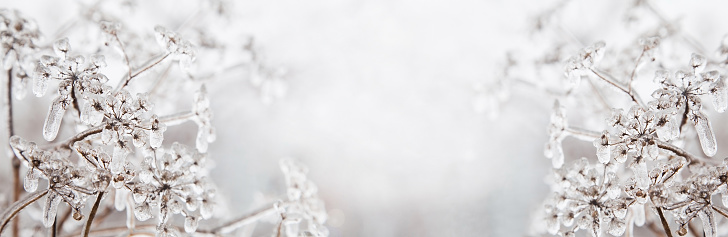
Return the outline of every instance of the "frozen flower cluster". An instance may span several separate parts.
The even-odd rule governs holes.
[[[565,1],[545,13],[549,20],[539,19],[537,33],[543,36],[545,31],[552,31],[554,38],[543,37],[538,39],[540,45],[551,45],[544,50],[507,64],[515,69],[528,71],[498,81],[513,80],[551,98],[554,102],[548,124],[544,156],[551,159],[552,169],[549,179],[551,190],[536,218],[532,235],[585,236],[639,236],[651,234],[658,236],[723,236],[728,226],[723,219],[728,219],[728,162],[713,158],[719,154],[721,137],[714,128],[718,114],[728,109],[728,92],[725,83],[728,36],[722,40],[715,54],[708,53],[701,44],[668,18],[650,1],[636,1],[626,9],[631,14],[638,11],[648,14],[639,18],[630,18],[630,24],[638,24],[643,31],[626,40],[607,38],[591,45],[583,44],[583,32],[574,35],[558,15],[574,2]],[[578,154],[586,157],[569,157]]]
[[[114,235],[152,234],[158,236],[216,235],[229,234],[236,236],[234,222],[227,224],[216,215],[217,190],[209,176],[208,156],[209,144],[216,140],[210,94],[205,84],[215,82],[210,80],[196,80],[196,63],[198,44],[189,38],[189,28],[181,27],[174,31],[158,26],[143,32],[135,32],[124,26],[123,18],[112,16],[100,5],[111,4],[101,0],[97,5],[81,7],[87,14],[69,24],[79,29],[89,25],[100,39],[82,38],[85,44],[73,44],[78,38],[60,36],[41,43],[40,33],[35,23],[13,10],[0,9],[0,45],[3,67],[14,90],[4,90],[8,97],[22,98],[28,80],[34,80],[32,91],[38,97],[45,97],[48,90],[54,91],[41,129],[39,133],[46,141],[31,141],[32,135],[25,131],[15,133],[12,121],[13,105],[21,102],[8,100],[3,106],[9,113],[8,125],[10,129],[9,144],[13,152],[11,159],[13,171],[12,202],[0,215],[0,235],[24,236],[32,230],[46,228],[55,235],[97,236],[110,230],[99,229],[94,221],[101,222],[114,211],[126,211],[126,227],[116,227]],[[287,199],[269,208],[279,213],[287,236],[328,236],[328,229],[324,226],[327,216],[323,201],[317,197],[317,187],[306,178],[307,170],[300,164],[287,160],[281,163],[288,185]],[[194,145],[184,143],[180,136],[164,136],[169,127],[193,122],[198,128],[191,131]],[[33,219],[17,215],[36,201],[42,203],[42,217]],[[204,8],[187,26],[198,28],[201,21],[220,12],[215,8]],[[161,54],[152,47],[141,45],[150,40],[145,35],[155,38],[165,51]],[[170,82],[179,83],[179,87],[190,90],[169,93],[160,87],[171,87]],[[178,101],[189,101],[188,109],[181,109]],[[77,33],[73,27],[59,33]],[[32,220],[42,220],[42,226],[35,225]],[[112,47],[117,55],[109,54],[108,46]],[[94,52],[90,55],[79,55],[75,52]],[[117,77],[110,76],[117,71],[125,72]],[[249,67],[260,67],[254,59]],[[68,225],[70,216],[78,223]],[[170,76],[180,79],[167,81]],[[155,225],[143,224],[156,221]]]

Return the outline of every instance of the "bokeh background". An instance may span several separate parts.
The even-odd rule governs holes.
[[[329,211],[329,226],[332,236],[522,236],[530,234],[531,217],[549,190],[544,180],[550,169],[550,161],[543,157],[543,146],[547,138],[546,128],[553,99],[527,88],[513,87],[495,119],[475,111],[476,85],[497,82],[508,50],[527,48],[541,36],[531,34],[538,14],[555,5],[558,1],[492,0],[432,0],[428,1],[386,0],[358,1],[240,0],[229,3],[229,25],[210,27],[229,27],[226,42],[243,44],[251,35],[268,63],[286,69],[286,95],[264,104],[244,71],[227,73],[218,82],[208,84],[219,138],[208,150],[216,165],[211,175],[224,196],[226,215],[234,216],[261,207],[269,199],[285,195],[285,185],[277,164],[280,158],[291,157],[308,165],[310,179],[316,183]],[[655,4],[712,50],[728,30],[724,11],[726,4],[715,1],[684,1],[670,0]],[[572,2],[563,24],[582,42],[620,38],[609,27],[622,20],[623,10],[631,1],[589,1]],[[0,7],[17,8],[37,21],[43,32],[53,32],[78,11],[78,1],[4,0]],[[134,1],[136,10],[128,16],[144,20],[139,24],[178,26],[200,5],[197,1]],[[29,118],[18,125],[29,127],[42,124],[42,118]],[[573,155],[594,155],[588,149],[569,152]],[[3,180],[9,177],[7,167],[3,167]],[[180,129],[196,129],[191,125]]]

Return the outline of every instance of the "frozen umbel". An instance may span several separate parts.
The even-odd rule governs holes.
[[[216,217],[215,205],[221,198],[209,176],[208,159],[208,144],[216,140],[212,119],[211,101],[205,84],[216,83],[212,78],[233,69],[247,68],[257,87],[268,79],[259,72],[268,70],[254,57],[227,67],[210,68],[196,62],[216,57],[215,50],[225,49],[225,45],[205,43],[204,32],[186,38],[189,32],[204,29],[205,21],[223,14],[218,1],[204,1],[209,4],[194,16],[194,21],[174,30],[159,26],[144,32],[136,32],[124,27],[125,21],[104,10],[101,5],[83,6],[90,14],[77,17],[71,27],[58,32],[75,37],[97,37],[87,41],[101,44],[72,45],[70,38],[60,37],[47,44],[34,21],[15,10],[0,9],[0,36],[4,77],[3,91],[7,96],[3,105],[11,151],[5,163],[13,165],[12,185],[1,190],[10,200],[0,216],[2,235],[17,236],[46,235],[56,236],[77,235],[131,235],[152,233],[158,236],[211,236],[240,235],[237,231],[243,226],[266,218],[275,220],[270,231],[276,236],[328,236],[328,231],[324,224],[327,217],[323,202],[317,195],[317,188],[306,176],[308,169],[290,158],[280,162],[287,186],[287,196],[242,217],[227,219]],[[12,119],[23,119],[15,114],[30,86],[36,97],[53,97],[48,110],[30,109],[29,114],[45,118],[40,130],[45,141],[26,140],[28,131],[17,130]],[[189,147],[164,134],[169,127],[182,124],[190,120],[197,125],[193,147]],[[176,88],[196,88],[194,94],[186,99],[188,106],[180,106],[178,97],[165,93],[161,87],[170,86],[169,77],[174,71],[188,78],[173,81],[179,84]],[[98,224],[110,217],[126,217],[126,226],[100,228]],[[120,78],[110,78],[102,72],[109,68],[124,72]],[[21,215],[35,202],[41,203],[42,211]],[[160,48],[147,45],[145,34],[154,34]],[[249,43],[243,50],[256,54]],[[107,64],[104,53],[116,59]],[[139,77],[155,83],[140,82]],[[96,52],[87,56],[78,52]],[[180,107],[192,107],[186,111]]]

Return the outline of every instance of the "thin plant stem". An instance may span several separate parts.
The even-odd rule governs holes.
[[[277,212],[276,207],[272,206],[271,207],[267,207],[263,209],[260,209],[249,214],[230,221],[223,224],[217,227],[212,229],[210,232],[214,234],[226,234],[231,232],[247,224],[252,223],[266,216],[276,213]]]
[[[640,101],[631,90],[624,87],[624,86],[613,80],[609,79],[600,73],[593,69],[590,69],[592,73],[596,75],[599,78],[611,85],[627,94],[631,99],[633,101],[637,104],[643,107],[644,107],[644,103]]]
[[[90,212],[86,223],[84,228],[83,235],[84,237],[88,237],[90,229],[91,229],[91,225],[96,214],[99,206],[103,197],[104,193],[103,191],[102,191],[98,193],[96,200]]]
[[[152,68],[160,63],[164,60],[169,56],[171,55],[171,53],[167,53],[160,57],[156,60],[153,59],[138,71],[137,72],[126,77],[122,80],[120,85],[119,85],[115,91],[118,91],[126,87],[131,80],[136,77],[140,74]]]
[[[12,68],[7,71],[7,99],[7,114],[8,138],[9,138],[15,135],[14,126],[13,116],[12,87]],[[16,201],[20,199],[20,195],[22,191],[20,184],[20,162],[15,155],[15,153],[10,157],[11,161],[13,180],[13,201]],[[12,229],[14,237],[18,237],[19,227],[18,221],[13,223]]]
[[[15,202],[4,211],[0,216],[1,220],[0,221],[0,236],[5,227],[8,223],[10,221],[23,209],[34,202],[38,200],[42,197],[46,195],[49,191],[47,188],[46,190],[34,192],[24,198],[19,200]]]
[[[657,211],[661,221],[663,227],[668,237],[673,237],[668,223],[665,217],[664,216],[662,209],[659,207],[657,207]]]
[[[57,214],[54,218],[54,222],[52,226],[51,227],[50,233],[51,231],[51,237],[56,237],[57,235],[57,231],[58,227],[57,223],[58,221]]]
[[[644,48],[643,50],[637,59],[634,67],[631,73],[630,80],[628,84],[628,93],[631,94],[632,92],[633,86],[632,88],[632,83],[634,80],[634,79],[636,72],[637,69],[640,64],[640,62],[646,52],[646,51]]]
[[[670,151],[674,153],[679,156],[685,157],[688,161],[692,162],[701,163],[715,163],[715,161],[714,160],[702,158],[691,154],[684,150],[671,144],[665,142],[659,141],[657,141],[657,146],[662,149]]]
[[[128,55],[125,50],[125,48],[121,41],[116,33],[113,34],[115,40],[116,40],[119,45],[120,48],[125,59],[125,62],[128,69],[128,77],[131,78],[132,78],[132,69],[130,63],[130,61]]]

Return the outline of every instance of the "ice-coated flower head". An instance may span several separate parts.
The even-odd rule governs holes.
[[[48,180],[48,191],[43,212],[43,222],[44,226],[49,227],[54,223],[59,203],[62,201],[69,205],[74,212],[74,218],[80,219],[80,213],[86,202],[87,197],[95,193],[94,189],[88,188],[94,184],[93,176],[89,170],[77,166],[68,160],[70,153],[66,150],[52,150],[48,151],[40,149],[35,143],[27,141],[17,136],[10,137],[10,144],[15,154],[29,169],[26,174],[24,187],[26,191],[31,192],[35,191],[38,187],[38,179],[40,178]]]
[[[36,24],[33,20],[26,18],[17,10],[4,9],[0,9],[0,46],[3,69],[8,70],[14,67],[16,63],[24,54],[37,48],[36,43],[40,37],[40,33]]]
[[[286,179],[288,201],[281,204],[276,205],[283,217],[283,221],[286,231],[286,236],[290,237],[301,236],[316,236],[321,237],[328,236],[328,229],[323,225],[326,221],[328,216],[324,204],[323,200],[319,199],[317,195],[318,190],[315,184],[306,177],[308,169],[304,166],[291,159],[284,159],[280,161],[280,165]],[[299,226],[300,223],[306,223],[308,228],[303,230]]]
[[[135,203],[134,212],[136,218],[142,221],[155,217],[159,218],[158,232],[163,233],[175,228],[170,228],[168,221],[172,214],[180,214],[185,216],[185,231],[189,233],[195,232],[199,218],[207,219],[212,216],[213,200],[215,192],[215,187],[203,175],[205,156],[178,143],[174,143],[171,148],[155,152],[154,156],[146,157],[141,166],[138,181],[128,185]],[[151,213],[153,209],[158,210],[156,214]]]

